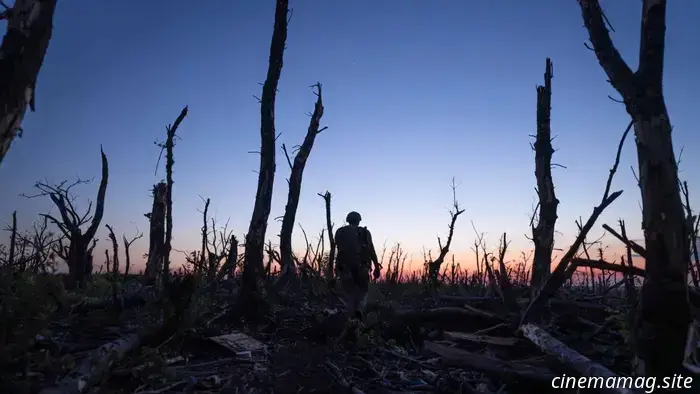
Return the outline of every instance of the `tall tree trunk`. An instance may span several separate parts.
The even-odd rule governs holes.
[[[130,271],[131,260],[130,255],[130,248],[131,244],[125,239],[123,239],[124,243],[125,253],[125,267],[124,276],[126,277],[129,275]]]
[[[84,287],[88,270],[87,265],[88,256],[87,253],[87,244],[85,244],[82,234],[79,233],[75,234],[71,234],[67,264],[69,269],[69,279],[67,287],[69,289],[80,288]]]
[[[551,113],[551,93],[552,65],[551,60],[547,57],[544,78],[544,86],[537,86],[537,129],[536,140],[534,144],[536,167],[535,171],[539,201],[539,218],[536,226],[532,228],[534,247],[535,245],[531,281],[532,291],[536,294],[549,276],[551,271],[551,257],[553,248],[555,227],[557,216],[557,207],[559,202],[556,197],[551,169],[552,164],[551,160],[554,152],[551,142],[551,129],[550,125]]]
[[[261,278],[264,268],[263,263],[265,238],[271,206],[275,169],[275,102],[277,89],[283,65],[283,57],[287,35],[288,15],[289,8],[288,0],[277,0],[276,5],[274,29],[271,41],[268,69],[261,100],[261,138],[260,165],[258,177],[258,184],[253,212],[245,241],[245,250],[244,265],[242,277],[242,287],[240,292],[241,304],[246,308],[243,312],[248,315],[256,311],[258,304]]]
[[[164,256],[165,240],[165,228],[166,196],[167,184],[162,182],[154,186],[153,193],[153,203],[151,213],[144,215],[149,218],[150,224],[148,257],[145,270],[145,276],[147,284],[155,284],[162,269]]]
[[[332,195],[328,190],[323,194],[319,193],[318,195],[324,199],[325,204],[326,224],[330,247],[326,276],[327,279],[333,279],[335,273],[334,268],[334,264],[336,249],[336,245],[334,237],[333,226],[331,219],[331,199]]]
[[[639,67],[634,73],[625,62],[611,41],[598,0],[579,0],[584,21],[599,62],[612,84],[622,97],[627,111],[633,120],[638,157],[639,178],[643,207],[643,224],[646,252],[646,275],[638,303],[637,373],[646,376],[670,376],[683,371],[682,363],[690,313],[687,291],[687,275],[690,259],[689,230],[685,218],[678,183],[678,175],[671,135],[671,126],[663,94],[663,74],[666,4],[666,0],[644,0],[642,7],[642,23]]]
[[[281,272],[280,277],[283,282],[287,282],[295,278],[297,273],[292,250],[292,234],[300,197],[303,174],[304,169],[317,135],[326,128],[320,129],[320,121],[323,115],[324,108],[322,101],[322,88],[320,83],[316,84],[317,90],[317,99],[315,106],[305,138],[294,159],[293,164],[290,160],[285,145],[282,146],[291,170],[289,181],[289,189],[287,202],[281,228],[280,237]]]
[[[173,176],[174,156],[173,151],[175,143],[175,135],[180,124],[188,113],[188,107],[185,106],[173,124],[167,127],[167,137],[165,145],[166,155],[166,181],[167,185],[165,197],[166,211],[166,215],[165,238],[163,256],[163,285],[167,284],[169,280],[170,270],[170,258],[173,223],[172,215],[173,207],[172,195],[173,187]]]
[[[14,6],[2,12],[0,19],[8,19],[7,30],[0,47],[0,165],[7,153],[15,136],[21,132],[21,124],[28,105],[34,112],[36,81],[46,53],[52,34],[52,22],[57,0],[16,0]]]

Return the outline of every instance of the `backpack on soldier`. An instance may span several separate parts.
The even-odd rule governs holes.
[[[370,264],[370,252],[369,235],[368,237],[369,232],[366,227],[358,227],[358,236],[360,244],[361,250],[361,264]]]

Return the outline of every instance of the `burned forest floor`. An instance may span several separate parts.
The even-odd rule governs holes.
[[[327,393],[338,392],[365,393],[553,393],[552,380],[556,375],[579,376],[562,356],[542,348],[518,329],[519,313],[479,288],[445,286],[428,294],[420,284],[372,284],[364,323],[345,318],[337,290],[320,281],[296,290],[266,295],[264,312],[254,322],[241,318],[237,304],[237,285],[232,282],[219,286],[201,286],[183,301],[174,296],[163,302],[145,287],[135,286],[115,298],[108,286],[102,295],[74,295],[69,307],[56,307],[45,313],[45,325],[31,338],[16,336],[18,343],[6,345],[0,391],[15,393]],[[546,318],[537,327],[571,351],[620,376],[630,376],[632,357],[627,341],[627,312],[623,293],[611,292],[603,296],[570,287],[551,300]],[[516,289],[518,306],[527,307],[527,289]],[[28,330],[26,323],[14,331]]]

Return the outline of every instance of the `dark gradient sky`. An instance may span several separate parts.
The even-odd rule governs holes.
[[[606,97],[615,94],[591,51],[583,47],[587,37],[576,0],[351,1],[291,0],[292,16],[275,116],[281,144],[300,144],[315,100],[308,86],[318,81],[323,83],[326,112],[322,123],[330,128],[319,136],[306,168],[298,220],[312,237],[324,226],[323,203],[316,193],[328,190],[334,193],[333,220],[340,224],[348,210],[360,210],[378,243],[400,241],[420,261],[420,247],[436,249],[435,235],[446,233],[451,177],[456,176],[459,202],[467,210],[458,222],[454,250],[463,257],[473,241],[472,219],[494,247],[501,232],[508,231],[515,251],[531,247],[524,236],[535,200],[533,155],[528,144],[535,129],[536,84],[542,84],[545,56],[554,61],[552,125],[557,162],[568,167],[553,170],[560,204],[558,247],[564,248],[575,233],[574,219],[587,216],[598,201],[620,136],[629,120],[624,108]],[[229,218],[239,237],[246,231],[254,199],[258,156],[247,153],[259,148],[259,106],[253,95],[259,95],[266,72],[274,10],[274,0],[140,1],[60,0],[56,14],[54,35],[37,85],[36,112],[26,116],[24,137],[14,143],[0,170],[0,216],[8,219],[17,208],[21,227],[29,227],[36,213],[49,209],[48,199],[26,201],[17,194],[31,191],[34,181],[99,176],[99,144],[109,157],[111,171],[105,220],[120,233],[148,229],[143,213],[150,211],[149,189],[165,175],[153,173],[160,150],[152,143],[165,137],[165,125],[172,122],[185,104],[191,109],[181,128],[176,150],[174,203],[175,215],[175,249],[197,249],[202,196],[212,198],[211,210],[221,222]],[[673,124],[676,150],[686,149],[681,165],[695,198],[700,195],[697,126],[700,56],[700,2],[689,0],[669,1],[665,85],[666,99]],[[636,69],[641,1],[604,0],[602,4],[616,31],[612,37],[630,66]],[[639,193],[629,167],[637,162],[632,138],[628,139],[614,186],[626,191],[600,220],[612,224],[621,216],[639,237]],[[283,214],[289,168],[279,155],[271,219]],[[276,242],[280,224],[272,221],[267,235]],[[80,188],[80,196],[94,198],[96,186]],[[145,252],[146,239],[135,243],[135,255]],[[304,244],[297,226],[294,237],[297,248]],[[107,239],[103,225],[97,236]]]

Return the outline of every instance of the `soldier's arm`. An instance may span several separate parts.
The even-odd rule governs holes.
[[[369,249],[370,257],[373,263],[375,264],[375,268],[379,268],[380,266],[376,252],[373,242],[371,233],[368,229],[367,232],[367,238]]]
[[[338,262],[342,262],[337,258],[338,254],[339,247],[338,246],[340,243],[342,246],[343,238],[342,240],[342,235],[343,231],[341,227],[336,230],[334,239],[336,244],[336,256],[334,264],[334,270],[336,274],[341,270],[342,270],[342,268]]]
[[[341,236],[341,228],[338,228],[335,233],[334,238],[336,245],[338,240]]]

